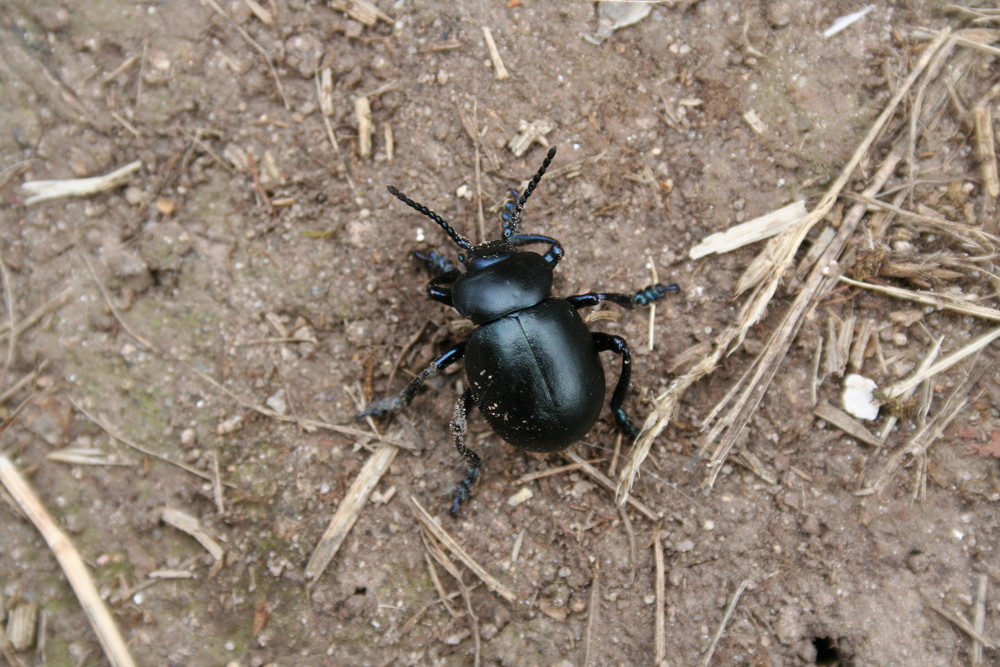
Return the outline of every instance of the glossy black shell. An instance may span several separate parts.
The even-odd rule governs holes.
[[[507,442],[527,451],[548,452],[560,450],[584,437],[596,421],[603,407],[605,392],[604,372],[591,333],[575,308],[566,299],[548,298],[533,306],[511,312],[476,329],[468,340],[465,352],[465,363],[473,398],[493,430]]]
[[[552,269],[543,257],[533,252],[512,252],[507,249],[500,254],[473,257],[470,269],[457,278],[451,288],[453,304],[460,314],[477,324],[487,323],[518,310],[534,306],[550,296],[553,280]]]

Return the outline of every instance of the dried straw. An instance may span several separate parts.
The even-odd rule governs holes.
[[[305,569],[306,577],[315,582],[323,573],[339,549],[367,502],[372,492],[393,461],[399,449],[391,445],[382,445],[369,458],[349,488],[313,553]]]
[[[511,590],[501,584],[496,578],[491,575],[460,546],[457,541],[440,526],[423,507],[415,497],[410,495],[409,499],[411,503],[414,515],[425,529],[447,549],[468,567],[491,590],[510,602],[515,602],[518,598]]]
[[[724,354],[740,344],[750,327],[761,319],[786,272],[794,263],[796,252],[811,228],[828,214],[856,169],[897,110],[902,101],[939,51],[951,49],[954,43],[947,29],[937,35],[870,129],[841,173],[814,209],[797,225],[781,235],[770,240],[739,281],[737,292],[755,288],[741,310],[737,324],[718,335],[712,352],[671,383],[667,390],[656,399],[653,411],[646,420],[634,447],[631,459],[620,475],[617,496],[619,505],[625,501],[653,442],[673,419],[681,397],[693,383],[713,371]],[[755,364],[703,423],[707,428],[730,400],[739,396],[726,415],[715,424],[706,439],[706,444],[722,437],[712,455],[709,485],[713,483],[728,453],[762,398],[815,296],[836,265],[836,261],[866,209],[854,207],[818,261],[785,318],[773,335]],[[893,150],[875,175],[867,191],[872,196],[878,193],[903,156],[899,147]]]
[[[82,558],[72,542],[53,519],[37,496],[9,458],[0,453],[0,481],[17,503],[20,508],[42,535],[70,583],[100,643],[109,662],[116,667],[134,667],[135,663],[108,608],[102,600]]]

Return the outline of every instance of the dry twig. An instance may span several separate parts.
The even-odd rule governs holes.
[[[43,180],[27,181],[21,185],[21,189],[29,195],[24,204],[28,206],[59,198],[87,196],[113,189],[122,185],[129,180],[134,173],[143,167],[143,163],[139,161],[133,161],[127,165],[102,176],[86,178],[55,180]]]
[[[367,26],[372,27],[380,20],[391,25],[393,23],[393,19],[382,11],[374,4],[368,0],[330,0],[330,6],[335,10],[340,11],[346,14],[351,18]]]
[[[290,110],[291,106],[286,96],[279,76],[270,53],[249,35],[244,28],[234,21],[219,5],[215,0],[205,0],[216,12],[222,16],[238,31],[242,38],[254,48],[263,58],[275,82],[277,91],[282,100],[283,105],[286,110]],[[142,81],[141,75],[137,80]]]
[[[15,308],[13,298],[13,291],[10,276],[6,264],[1,254],[0,257],[0,276],[4,284],[5,305],[7,313],[8,329],[11,333],[8,337],[7,346],[7,351],[0,372],[0,385],[2,385],[5,379],[10,366],[13,361],[14,353],[16,345],[16,332],[14,320],[15,312]]]
[[[354,112],[358,130],[358,152],[359,156],[366,159],[370,157],[372,153],[372,139],[374,131],[373,128],[371,106],[368,97],[364,96],[357,96],[354,102]]]
[[[74,465],[116,466],[132,466],[131,463],[117,460],[109,456],[102,450],[97,448],[69,446],[58,450],[53,451],[46,455],[46,460]]]
[[[653,537],[655,572],[655,597],[656,595],[654,629],[655,665],[662,665],[666,659],[666,623],[665,610],[666,602],[665,569],[663,547],[661,539],[661,532],[658,527],[654,532]]]
[[[477,220],[478,224],[479,242],[484,244],[487,240],[485,226],[485,217],[483,204],[481,152],[482,136],[478,128],[478,100],[473,105],[473,111],[471,117],[461,106],[456,103],[461,122],[474,147],[474,169],[476,185]]]
[[[940,351],[941,345],[945,337],[941,336],[934,339],[929,349],[921,361],[915,372],[921,374],[935,362]],[[883,424],[881,442],[885,445],[889,438],[900,418],[895,414],[890,414]],[[914,390],[911,388],[898,396],[897,400],[901,402],[908,401],[911,397]]]
[[[48,360],[44,360],[31,372],[26,374],[5,390],[0,393],[0,405],[23,389],[27,385],[35,382],[41,373],[48,365]],[[10,414],[6,419],[10,420]]]
[[[111,311],[113,315],[125,331],[129,333],[134,339],[148,349],[155,350],[159,349],[142,336],[135,332],[124,319],[120,312],[114,303],[105,285],[99,278],[88,256],[84,254],[81,256],[92,278],[102,295],[106,304]]]
[[[321,110],[321,116],[328,139],[333,149],[339,167],[356,199],[358,195],[357,189],[336,137],[330,118],[334,113],[332,93],[333,89],[332,72],[328,66],[316,71],[315,81],[317,96],[320,102]]]
[[[509,75],[505,67],[492,35],[492,33],[488,27],[484,26],[483,29],[484,38],[489,52],[490,58],[495,70],[495,79],[500,80],[508,79]]]
[[[5,631],[2,623],[0,623],[0,653],[12,667],[25,667],[25,663],[21,661],[16,652]],[[4,611],[2,608],[0,611]]]
[[[1000,337],[1000,327],[980,336],[964,346],[924,369],[920,369],[908,378],[895,383],[885,388],[883,392],[886,398],[894,398],[902,395],[915,387],[922,382],[946,370],[960,361],[978,352]]]
[[[515,594],[491,575],[462,548],[427,512],[413,495],[409,496],[414,515],[431,535],[460,560],[491,590],[510,602],[515,602],[517,599]]]
[[[23,512],[42,535],[70,583],[100,643],[109,662],[116,667],[134,667],[135,663],[126,645],[109,610],[101,598],[82,558],[70,539],[61,530],[13,463],[6,455],[0,454],[0,480]]]
[[[994,57],[1000,56],[1000,48],[995,47],[990,44],[998,39],[998,31],[990,29],[973,28],[956,31],[952,36],[956,45],[973,49]],[[912,33],[914,37],[922,39],[939,39],[942,32],[917,27]]]
[[[584,643],[584,667],[588,667],[592,664],[591,652],[594,639],[599,622],[600,586],[599,580],[600,570],[599,563],[595,563],[591,584],[590,594],[588,604],[588,617],[585,630]]]
[[[1000,196],[1000,177],[998,177],[997,157],[990,108],[986,106],[973,109],[976,151],[980,164],[982,175],[983,186],[987,196],[993,200]]]
[[[703,667],[709,666],[719,641],[730,619],[741,596],[749,584],[751,580],[742,580],[732,598],[720,623],[702,662]]]
[[[71,398],[70,401],[74,408],[92,422],[106,432],[108,436],[141,453],[173,465],[210,482],[215,480],[212,475],[179,461],[175,461],[168,457],[153,451],[139,444],[120,433],[104,420],[88,411],[78,402]],[[227,485],[233,487],[232,483]]]
[[[958,614],[949,611],[933,600],[929,594],[922,590],[918,590],[928,606],[986,648],[993,649],[997,648],[996,644],[987,638],[968,622],[968,620]]]
[[[980,573],[977,577],[977,590],[975,602],[973,628],[982,636],[985,626],[986,599],[988,580],[988,576],[984,573]],[[983,653],[984,643],[973,637],[973,653],[971,662],[974,667],[980,667],[983,663]]]
[[[393,461],[399,449],[391,445],[383,445],[372,454],[350,486],[313,553],[305,569],[305,576],[314,583],[322,574],[339,549],[368,500],[372,492]]]
[[[711,234],[689,251],[689,259],[697,259],[715,253],[720,254],[733,251],[744,246],[770,238],[789,229],[800,222],[807,214],[804,201],[798,200],[793,203],[743,223],[733,226],[722,232]]]
[[[425,546],[425,561],[427,564],[432,583],[439,597],[439,601],[454,620],[458,620],[461,614],[451,606],[450,599],[454,596],[449,596],[443,586],[438,575],[437,570],[431,557],[430,548],[428,542],[428,538],[425,532],[421,530],[421,536]]]
[[[42,319],[46,315],[64,306],[69,300],[72,293],[72,288],[67,288],[18,322],[13,327],[13,331],[15,336],[19,335]],[[0,329],[0,339],[10,334],[11,329],[5,324]]]
[[[614,494],[616,491],[616,486],[613,481],[573,452],[565,452],[564,456],[580,466],[580,469],[602,486]],[[626,501],[635,509],[653,522],[659,521],[660,517],[651,509],[643,503],[633,498],[629,497]],[[625,503],[619,503],[620,506]]]
[[[209,375],[194,368],[185,362],[176,360],[186,366],[188,370],[207,383],[237,402],[240,406],[277,421],[293,423],[306,430],[313,429],[327,430],[362,439],[373,439],[383,443],[409,450],[414,450],[415,446],[407,442],[385,436],[378,433],[328,422],[278,413],[266,407],[243,398],[217,381]]]
[[[481,663],[481,642],[478,618],[473,610],[469,588],[464,584],[460,572],[455,564],[425,532],[421,531],[423,542],[428,553],[457,581],[460,592],[465,602],[470,625],[470,631],[474,645],[474,667],[479,667]]]
[[[990,308],[970,303],[950,294],[943,294],[926,291],[915,291],[889,286],[873,284],[855,280],[840,275],[839,280],[850,285],[895,297],[933,306],[940,309],[949,310],[965,315],[993,321],[1000,321],[1000,309]]]
[[[923,457],[929,448],[943,432],[946,427],[963,411],[970,401],[969,394],[972,388],[987,370],[988,366],[983,366],[972,371],[955,388],[935,416],[931,419],[903,446],[896,449],[886,460],[875,480],[870,486],[861,489],[855,493],[860,496],[876,494],[884,489],[906,456],[917,458]]]
[[[559,474],[579,470],[583,467],[578,463],[567,464],[567,465],[550,468],[527,474],[515,480],[514,485],[520,485],[532,481]]]
[[[884,444],[858,421],[846,413],[827,402],[823,401],[816,406],[814,413],[828,423],[843,431],[855,439],[880,449]]]
[[[225,514],[224,487],[221,476],[218,452],[213,450],[211,453],[213,478],[212,482],[213,490],[213,495],[217,511],[221,515]]]
[[[98,87],[103,87],[134,66],[140,60],[140,54],[134,54],[127,58],[118,66],[100,78],[98,82]]]
[[[212,556],[217,561],[222,561],[225,555],[225,551],[218,541],[205,530],[198,518],[183,511],[173,508],[166,507],[162,509],[161,517],[164,522],[191,536],[201,544]]]
[[[935,217],[911,211],[890,203],[862,195],[847,194],[846,197],[858,201],[862,201],[868,204],[870,208],[885,210],[906,218],[918,226],[947,234],[961,243],[978,249],[985,255],[992,257],[993,251],[1000,243],[1000,238],[994,234],[979,228],[972,227],[967,224],[950,221],[942,217]]]

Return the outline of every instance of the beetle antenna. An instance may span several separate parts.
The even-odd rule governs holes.
[[[459,235],[447,222],[436,213],[425,206],[409,198],[391,185],[386,187],[390,193],[402,202],[436,222],[460,248],[467,250],[473,250],[473,244],[468,240]]]
[[[506,240],[517,234],[521,219],[523,209],[526,202],[550,165],[557,151],[556,146],[552,146],[549,150],[541,166],[538,171],[531,180],[518,201],[509,221],[504,222],[503,235]]]

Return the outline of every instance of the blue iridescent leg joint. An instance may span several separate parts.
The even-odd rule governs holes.
[[[641,306],[646,306],[665,297],[668,293],[679,291],[679,287],[675,284],[669,286],[658,283],[642,289],[637,292],[631,297],[631,301],[634,305]]]

